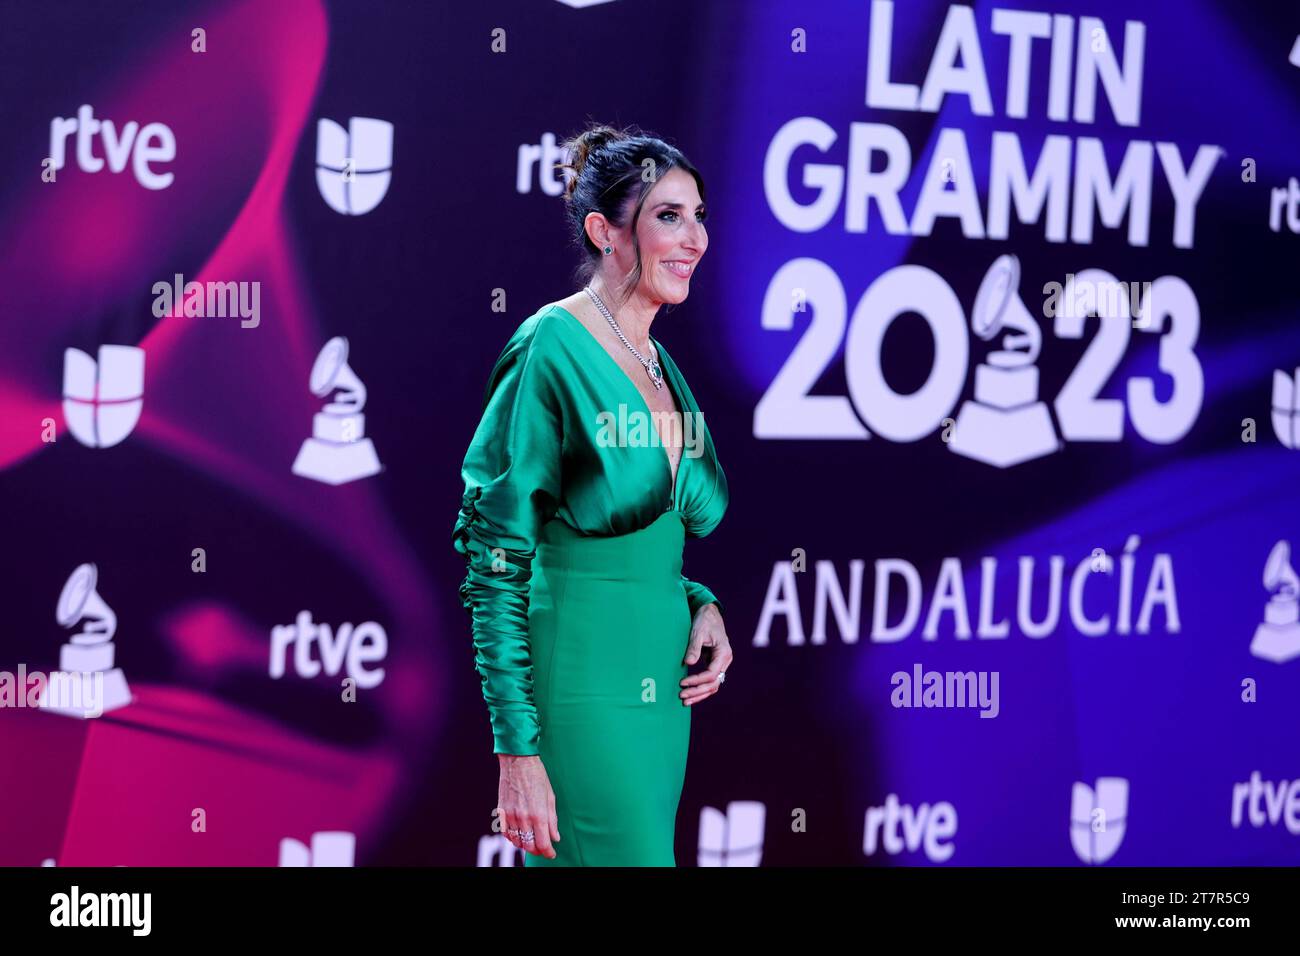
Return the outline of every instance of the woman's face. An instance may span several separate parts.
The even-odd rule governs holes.
[[[637,225],[643,271],[637,292],[653,304],[682,302],[688,297],[690,278],[708,246],[708,235],[704,224],[705,210],[693,176],[677,167],[662,176],[647,194]],[[626,268],[629,272],[635,265],[635,251],[628,247]]]

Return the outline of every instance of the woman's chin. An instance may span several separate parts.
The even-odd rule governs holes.
[[[661,294],[664,302],[671,305],[679,304],[687,299],[689,295],[689,286],[688,282],[681,282],[680,287],[668,288],[661,290]]]

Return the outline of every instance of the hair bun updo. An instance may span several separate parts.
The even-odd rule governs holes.
[[[566,201],[571,201],[579,181],[591,155],[608,144],[631,138],[630,131],[617,129],[607,125],[593,125],[565,141],[562,146],[569,156],[569,162],[556,163],[556,168],[570,170],[567,180],[564,196]]]
[[[642,273],[642,262],[636,228],[646,197],[659,178],[673,169],[682,169],[694,178],[701,201],[705,193],[702,176],[678,148],[635,126],[619,128],[603,124],[592,123],[562,143],[566,161],[555,164],[554,168],[564,171],[566,181],[564,190],[565,210],[573,240],[583,251],[582,261],[573,275],[578,284],[585,285],[596,272],[602,255],[586,232],[586,217],[596,211],[615,227],[630,229],[636,259],[635,266],[622,283],[624,294],[636,286]]]

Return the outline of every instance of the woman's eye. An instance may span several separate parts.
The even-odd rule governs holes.
[[[660,214],[659,218],[663,221],[668,222],[676,222],[679,218],[679,214],[674,211],[665,211]],[[696,215],[697,222],[703,223],[707,218],[707,212],[703,211],[698,211]]]

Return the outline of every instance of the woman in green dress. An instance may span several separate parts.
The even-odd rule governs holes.
[[[525,866],[675,866],[674,827],[686,768],[692,706],[718,691],[732,658],[717,596],[682,573],[683,539],[712,532],[728,505],[728,488],[708,430],[683,375],[649,328],[661,305],[680,303],[707,244],[702,178],[679,151],[654,137],[596,126],[570,140],[566,202],[575,237],[584,249],[580,291],[533,313],[511,336],[489,377],[483,415],[462,465],[465,491],[453,538],[468,567],[460,598],[471,614],[475,658],[500,763],[498,820],[510,841],[525,851]],[[706,670],[687,674],[708,649]]]

